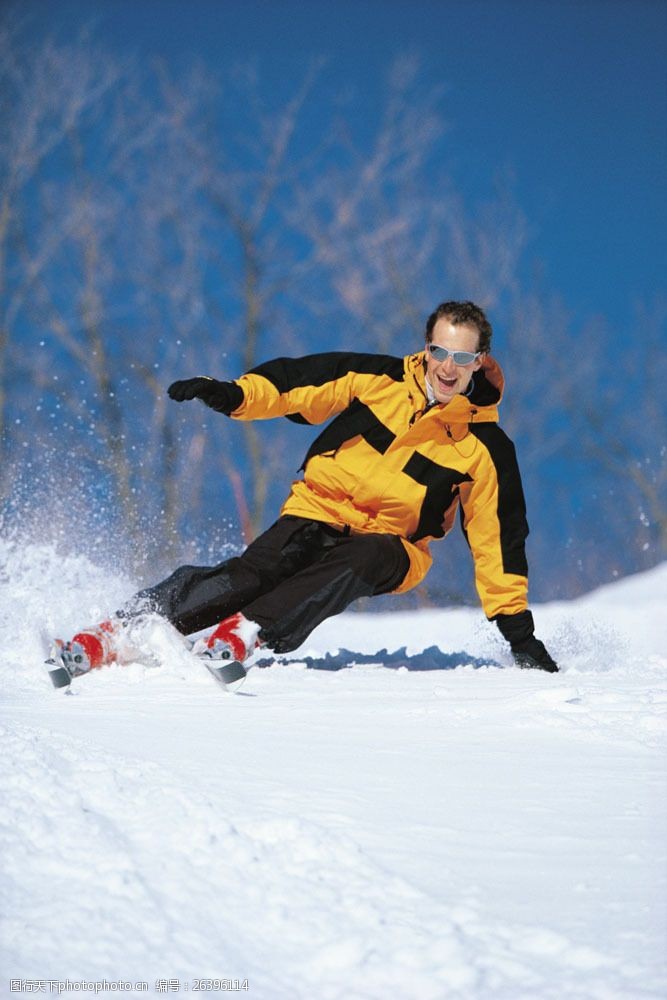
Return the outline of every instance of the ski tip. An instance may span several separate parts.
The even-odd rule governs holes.
[[[247,670],[240,661],[225,662],[220,665],[214,662],[210,663],[204,661],[207,669],[219,684],[225,688],[228,692],[233,692],[239,689],[244,682],[247,675]]]
[[[68,670],[62,664],[58,664],[55,660],[50,659],[46,661],[47,670],[52,683],[56,689],[67,687],[71,684],[71,676]]]

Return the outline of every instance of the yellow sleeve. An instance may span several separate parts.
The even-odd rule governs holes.
[[[515,614],[527,608],[528,571],[525,553],[525,540],[528,534],[525,505],[519,470],[513,444],[495,423],[471,428],[484,446],[471,483],[461,484],[460,495],[463,513],[463,528],[473,555],[476,587],[486,616],[492,618],[498,614]]]
[[[283,416],[302,423],[319,424],[347,408],[368,379],[383,375],[395,379],[403,377],[403,361],[389,356],[342,352],[329,352],[297,358],[280,358],[263,364],[236,380],[244,395],[243,403],[230,415],[234,418],[243,420],[264,419]]]

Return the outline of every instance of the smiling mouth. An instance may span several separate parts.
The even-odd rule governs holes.
[[[455,387],[457,383],[457,378],[446,378],[438,375],[438,380],[442,387],[449,390]]]

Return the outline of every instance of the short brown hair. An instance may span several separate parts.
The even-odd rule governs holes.
[[[485,353],[490,351],[492,332],[492,327],[483,310],[472,302],[468,301],[461,302],[455,301],[449,301],[440,304],[429,317],[426,324],[426,339],[429,344],[432,340],[434,325],[442,318],[447,318],[454,325],[463,324],[475,327],[479,333],[478,352]]]

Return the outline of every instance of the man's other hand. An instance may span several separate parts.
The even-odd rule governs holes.
[[[503,636],[509,643],[516,665],[522,668],[540,669],[551,673],[558,672],[558,666],[548,652],[544,644],[534,636],[534,623],[532,615],[529,609],[514,615],[498,614],[494,619]]]

